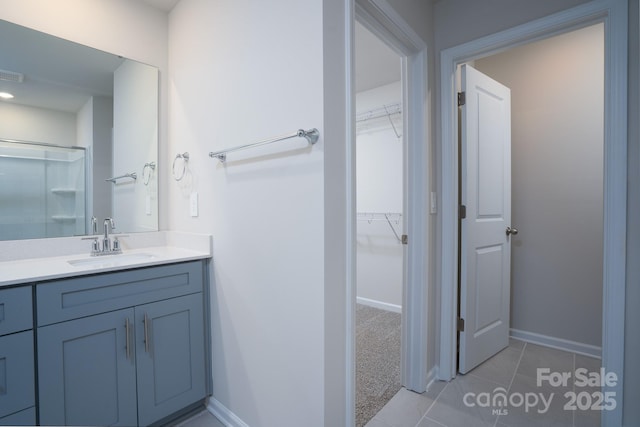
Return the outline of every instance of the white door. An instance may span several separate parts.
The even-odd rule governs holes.
[[[464,321],[464,330],[460,332],[459,372],[466,373],[507,346],[509,337],[510,272],[511,178],[511,164],[510,89],[466,65],[462,69],[462,90],[465,94],[465,101],[461,108],[461,204],[466,207],[466,217],[461,220],[460,269],[460,316]]]

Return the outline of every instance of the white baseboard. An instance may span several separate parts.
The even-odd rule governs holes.
[[[540,345],[580,354],[601,359],[602,354],[602,347],[595,346],[545,335],[511,328],[510,331],[510,336],[515,339]]]
[[[357,303],[388,311],[399,313],[403,312],[402,311],[402,307],[399,305],[387,303],[379,301],[361,297],[357,297]]]
[[[213,397],[210,397],[207,407],[207,410],[214,416],[224,425],[227,427],[250,427],[245,422],[241,420],[238,416]]]

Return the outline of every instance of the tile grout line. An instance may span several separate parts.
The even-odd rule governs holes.
[[[520,365],[522,359],[524,355],[524,353],[526,349],[527,343],[525,342],[522,349],[521,354],[519,358],[515,368],[514,373],[508,387],[507,392],[509,392],[510,391],[514,381]]]
[[[431,404],[429,406],[425,412],[422,416],[418,421],[414,427],[418,427],[418,426],[423,420],[423,419],[427,418],[427,414],[432,408],[435,404],[446,388],[449,386],[450,382],[447,382],[447,383],[443,388],[438,394]],[[435,420],[432,421],[434,421],[442,425],[442,424]]]
[[[440,422],[429,417],[425,414],[421,420],[420,422],[424,420],[428,420],[433,423],[437,424],[438,426],[447,427],[448,427]]]
[[[517,373],[526,348],[527,344],[525,341],[524,344],[522,348],[520,356],[517,363],[512,377],[507,389],[507,396],[510,391],[514,381]],[[494,423],[494,427],[497,427],[497,425],[501,415],[500,416],[499,414]]]
[[[504,384],[502,384],[496,381],[487,378],[481,377],[473,373],[475,369],[475,368],[470,372],[464,375],[467,376],[471,376],[477,379],[484,381],[490,382],[496,385],[500,386],[504,386]],[[521,353],[520,357],[522,357],[522,354],[524,347],[523,345],[523,349],[519,350],[511,347],[507,347],[500,352],[510,349],[510,348],[515,351],[520,351]],[[515,375],[515,371],[514,373],[514,377],[512,377],[512,382]],[[491,359],[486,359],[488,360],[492,359],[490,358]],[[483,364],[479,365],[480,366]],[[516,368],[517,370],[517,365]]]

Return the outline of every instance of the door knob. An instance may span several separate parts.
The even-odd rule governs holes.
[[[507,227],[506,232],[506,234],[507,236],[512,235],[517,235],[518,233],[518,229],[516,228]]]

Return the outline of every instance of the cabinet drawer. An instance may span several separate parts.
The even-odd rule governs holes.
[[[15,332],[31,329],[33,324],[32,307],[32,290],[31,286],[18,287],[0,290],[0,336]]]
[[[174,264],[80,277],[43,283],[36,286],[38,327],[50,324],[160,300],[203,291],[203,265],[201,261],[194,261],[185,263]]]
[[[0,418],[10,415],[35,405],[33,334],[33,330],[0,337]]]

